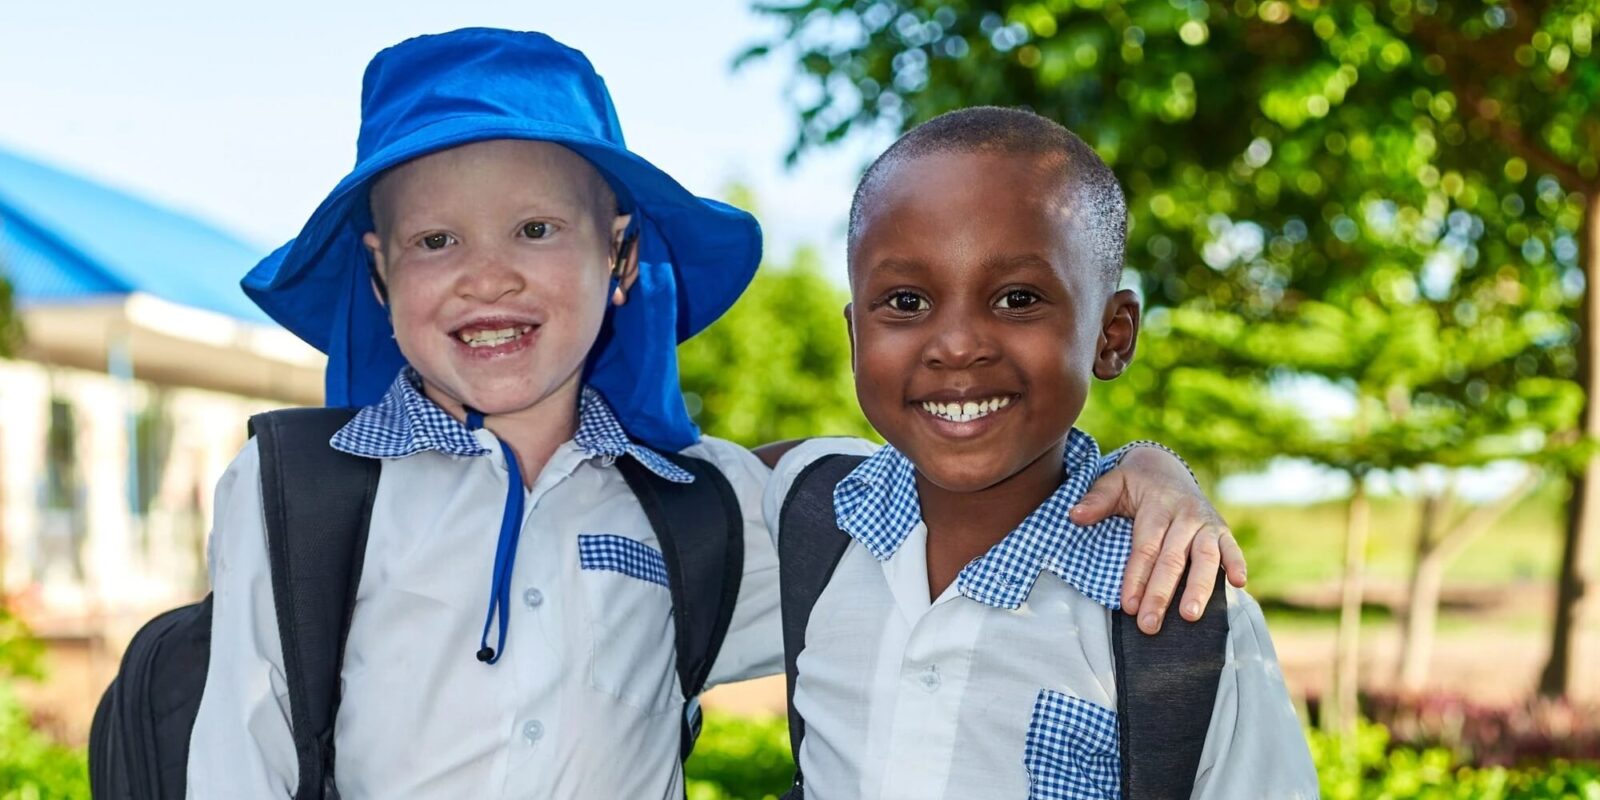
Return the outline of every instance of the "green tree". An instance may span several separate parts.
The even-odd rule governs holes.
[[[14,354],[16,347],[20,343],[22,335],[21,326],[16,314],[13,301],[13,292],[9,282],[4,279],[3,272],[4,263],[0,261],[0,357],[8,357]]]
[[[1591,51],[1600,13],[1594,0],[1480,2],[1269,0],[993,0],[951,5],[924,0],[809,0],[793,5],[760,7],[787,24],[775,40],[750,49],[750,57],[779,51],[799,64],[799,132],[790,157],[862,130],[898,130],[952,108],[974,104],[1023,105],[1063,122],[1095,146],[1117,172],[1131,199],[1130,259],[1152,310],[1144,355],[1156,371],[1130,374],[1123,399],[1134,426],[1226,462],[1295,453],[1349,468],[1353,475],[1427,461],[1474,464],[1481,453],[1544,453],[1550,441],[1527,441],[1526,430],[1548,433],[1571,407],[1569,380],[1594,392],[1600,354],[1588,341],[1600,308],[1586,291],[1600,250],[1600,63]],[[1546,691],[1563,691],[1579,681],[1570,645],[1579,603],[1600,548],[1600,466],[1573,465],[1575,494]],[[1354,395],[1358,410],[1331,439],[1318,419],[1295,420],[1276,391],[1309,374]],[[1411,370],[1405,360],[1428,356],[1425,338],[1454,341]],[[1579,430],[1600,432],[1600,417],[1584,405]],[[1447,438],[1473,432],[1475,443]]]
[[[707,433],[751,447],[773,441],[822,435],[873,436],[856,402],[843,309],[849,296],[824,276],[818,254],[810,248],[799,248],[789,266],[764,265],[736,304],[725,316],[679,348],[681,384],[695,421]]]

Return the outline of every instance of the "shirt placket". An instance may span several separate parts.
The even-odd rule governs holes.
[[[525,495],[520,551],[513,569],[511,640],[505,657],[498,666],[509,668],[514,678],[515,695],[503,700],[514,712],[507,723],[503,777],[499,782],[502,798],[551,796],[547,781],[560,757],[561,725],[562,664],[567,663],[567,627],[563,626],[571,582],[564,579],[562,565],[576,564],[576,554],[564,552],[570,537],[560,535],[562,486],[587,455],[570,443],[557,449]],[[496,451],[496,462],[504,473],[504,458]]]
[[[912,627],[898,665],[887,766],[878,796],[887,800],[906,800],[942,796],[952,765],[961,706],[970,671],[981,619],[968,608],[972,603],[965,598],[945,596],[922,614]]]

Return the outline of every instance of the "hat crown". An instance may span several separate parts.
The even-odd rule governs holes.
[[[361,125],[357,145],[357,160],[362,163],[391,143],[411,136],[438,122],[463,116],[502,117],[510,124],[535,124],[567,129],[575,135],[625,148],[621,126],[604,82],[584,55],[541,33],[479,28],[468,28],[441,34],[416,37],[383,50],[372,59],[363,78]]]

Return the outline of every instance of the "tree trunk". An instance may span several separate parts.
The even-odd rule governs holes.
[[[1492,529],[1494,524],[1537,487],[1541,472],[1531,468],[1526,477],[1508,493],[1494,502],[1477,507],[1438,533],[1451,509],[1450,495],[1431,495],[1425,499],[1418,537],[1417,555],[1409,588],[1398,677],[1401,690],[1412,693],[1421,691],[1427,680],[1445,568],[1473,542]]]
[[[1402,646],[1397,678],[1401,690],[1409,692],[1417,691],[1425,681],[1430,662],[1439,591],[1442,582],[1443,562],[1435,557],[1439,530],[1451,504],[1450,495],[1443,493],[1430,493],[1423,498],[1415,556],[1407,594],[1407,610],[1402,622]]]
[[[1578,686],[1593,685],[1597,679],[1594,654],[1579,653],[1584,630],[1592,624],[1595,587],[1600,577],[1600,511],[1600,454],[1589,460],[1582,474],[1573,475],[1571,500],[1559,579],[1550,657],[1540,679],[1539,694],[1553,697],[1570,695]],[[1596,413],[1595,403],[1600,397],[1600,351],[1593,339],[1600,327],[1600,299],[1595,298],[1600,278],[1600,198],[1592,190],[1586,197],[1583,226],[1579,236],[1580,262],[1586,281],[1578,329],[1578,380],[1586,395],[1581,427],[1585,436],[1600,439],[1600,413]]]
[[[1362,475],[1357,473],[1347,511],[1347,535],[1344,573],[1341,588],[1341,608],[1336,646],[1334,686],[1335,698],[1331,729],[1346,736],[1355,734],[1358,715],[1358,681],[1360,619],[1365,577],[1364,561],[1370,526],[1370,509]]]

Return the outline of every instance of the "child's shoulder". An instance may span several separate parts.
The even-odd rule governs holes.
[[[833,455],[843,455],[869,457],[883,446],[864,439],[852,437],[819,437],[804,441],[783,455],[771,471],[771,477],[767,485],[763,505],[769,526],[774,525],[784,502],[798,479],[812,464],[825,457]]]
[[[826,457],[837,455],[870,457],[884,446],[864,439],[853,437],[819,437],[806,440],[783,455],[773,469],[772,489],[786,495],[794,482],[812,464]]]

